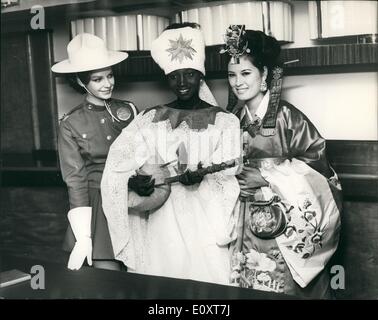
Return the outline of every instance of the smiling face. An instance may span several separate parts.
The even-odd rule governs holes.
[[[105,100],[110,99],[113,91],[115,82],[113,72],[111,67],[103,69],[94,71],[89,74],[89,80],[87,84],[85,84],[86,88],[98,99]]]
[[[200,81],[202,77],[202,73],[197,70],[189,68],[184,69],[179,69],[172,72],[167,75],[168,84],[171,89],[177,96],[178,100],[187,101],[193,98],[198,98],[199,87],[200,85]]]
[[[262,72],[257,68],[256,68],[248,57],[244,55],[240,59],[240,64],[232,64],[231,61],[228,65],[228,80],[231,87],[234,93],[238,98],[239,100],[246,101],[250,101],[261,97],[265,94],[260,91],[261,82],[266,79],[266,71]]]

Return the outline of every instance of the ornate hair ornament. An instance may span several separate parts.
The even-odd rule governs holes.
[[[244,25],[230,25],[226,31],[226,33],[224,36],[225,46],[226,47],[220,50],[221,54],[228,52],[231,57],[231,64],[240,64],[240,58],[245,52],[250,54],[250,50],[248,47],[248,41],[244,37],[245,33],[246,33]]]

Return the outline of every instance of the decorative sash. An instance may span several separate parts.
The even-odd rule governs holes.
[[[270,88],[270,97],[267,112],[263,120],[261,131],[261,135],[266,136],[276,135],[275,134],[276,121],[279,103],[281,95],[282,87],[282,83],[283,69],[278,66],[273,69],[273,77]]]

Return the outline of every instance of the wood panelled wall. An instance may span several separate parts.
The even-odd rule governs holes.
[[[0,224],[0,253],[8,253],[11,255],[38,258],[45,261],[53,261],[65,263],[67,257],[61,248],[66,228],[68,227],[67,213],[69,209],[68,199],[68,195],[65,187],[47,187],[43,188],[23,187],[10,187],[6,188],[2,188],[0,199],[1,203]]]
[[[341,217],[342,226],[340,244],[332,263],[342,265],[345,269],[346,284],[345,289],[336,291],[336,296],[341,299],[378,299],[378,182],[378,141],[327,141],[328,157],[339,176],[342,184],[344,197],[344,207]]]
[[[32,160],[34,152],[38,150],[56,150],[57,130],[58,121],[57,116],[55,86],[50,69],[53,58],[51,36],[51,32],[45,30],[25,33],[1,33],[1,107],[0,111],[1,117],[1,149],[3,166],[35,165]],[[16,154],[11,161],[7,160],[9,155]]]
[[[1,118],[1,149],[3,152],[26,153],[30,153],[34,147],[32,115],[32,111],[30,107],[31,96],[29,75],[28,68],[28,55],[27,42],[24,34],[15,34],[11,36],[2,34],[1,43],[7,45],[1,45],[1,110],[0,114]]]
[[[345,201],[341,218],[342,226],[339,248],[331,264],[342,265],[345,270],[345,290],[337,290],[335,293],[337,298],[342,299],[378,299],[378,206],[378,202],[373,202]]]

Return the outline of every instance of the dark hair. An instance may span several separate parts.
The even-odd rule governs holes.
[[[246,31],[243,37],[248,43],[248,48],[250,52],[245,54],[251,61],[256,68],[263,72],[265,65],[268,70],[267,80],[266,81],[269,88],[272,80],[272,71],[274,67],[282,65],[279,59],[281,50],[279,42],[273,37],[266,35],[263,31],[250,30],[246,30]]]
[[[87,85],[88,84],[90,80],[90,76],[92,72],[93,71],[87,71],[85,72],[71,73],[67,75],[67,80],[70,86],[76,91],[82,94],[84,94],[87,92],[86,91],[83,87],[78,84],[77,79],[78,77],[84,85]]]
[[[200,29],[201,27],[198,23],[190,22],[185,22],[183,23],[175,23],[171,24],[164,29],[165,30],[177,29],[186,27],[190,27],[196,29]]]

